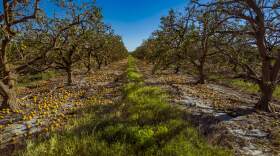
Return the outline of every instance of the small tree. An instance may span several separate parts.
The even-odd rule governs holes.
[[[67,74],[67,85],[72,85],[72,69],[75,64],[79,63],[82,59],[82,52],[83,46],[85,46],[88,41],[86,41],[86,36],[88,31],[95,29],[95,23],[101,18],[100,14],[99,9],[94,6],[87,3],[80,5],[79,6],[71,2],[64,4],[65,9],[67,14],[65,18],[61,19],[57,18],[54,18],[54,22],[53,26],[54,34],[58,34],[56,39],[57,45],[53,50],[49,57],[49,61],[54,63],[56,69],[64,70]]]
[[[190,54],[190,57],[191,56],[189,61],[195,66],[198,72],[199,77],[197,83],[202,84],[204,84],[206,79],[205,66],[208,56],[212,56],[217,53],[215,52],[210,52],[211,45],[212,41],[211,41],[215,33],[215,32],[221,23],[216,19],[218,19],[217,14],[212,12],[208,12],[205,8],[201,8],[194,6],[194,7],[187,10],[187,16],[193,19],[186,18],[191,21],[193,22],[187,22],[191,24],[192,25],[188,27],[193,29],[189,29],[186,40],[190,41],[191,39],[191,44],[187,44],[191,47],[187,47],[185,48],[190,49],[192,48],[197,50],[195,52],[193,51],[188,52],[191,53],[196,53],[194,54]]]
[[[163,67],[164,68],[170,67],[171,65],[175,66],[175,73],[178,73],[181,65],[184,60],[182,48],[181,46],[184,41],[186,32],[186,25],[184,18],[181,14],[177,13],[173,10],[170,10],[168,16],[164,17],[161,18],[161,24],[159,30],[155,31],[150,41],[154,41],[155,44],[154,49],[154,55],[157,59],[155,60],[155,64],[153,72],[154,72],[158,69]]]

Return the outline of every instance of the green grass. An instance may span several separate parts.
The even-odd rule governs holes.
[[[230,81],[231,85],[235,86],[247,92],[252,93],[259,93],[260,91],[259,87],[258,85],[251,82],[246,81],[238,79],[235,79]],[[280,86],[277,86],[273,94],[274,97],[276,98],[280,98]]]
[[[81,117],[70,120],[69,123],[62,132],[53,132],[49,138],[41,138],[33,141],[29,141],[26,149],[18,153],[18,155],[31,156],[42,156],[49,155],[58,156],[67,155],[74,156],[78,155],[85,156],[186,156],[221,156],[228,156],[233,154],[226,149],[208,144],[193,126],[184,120],[184,112],[168,104],[168,94],[157,87],[145,86],[142,81],[142,75],[136,70],[134,58],[129,57],[129,66],[127,72],[128,83],[123,86],[122,90],[124,97],[121,101],[113,104],[98,104],[91,100],[86,101],[90,107],[80,110]],[[139,76],[129,76],[130,71]]]
[[[256,84],[249,82],[238,79],[233,79],[235,80],[231,80],[230,83],[230,84],[239,88],[245,91],[252,93],[258,93],[259,91],[259,86]]]
[[[254,83],[245,80],[239,79],[229,79],[224,77],[220,75],[212,75],[208,78],[214,80],[221,80],[222,82],[234,87],[238,88],[244,91],[249,93],[253,93],[255,94],[260,93],[260,90],[258,85]],[[273,97],[280,99],[280,86],[278,85],[275,90],[273,94]]]
[[[135,65],[135,61],[133,57],[131,56],[129,56],[128,59],[128,65],[127,72],[127,76],[130,81],[134,81],[138,82],[142,81],[142,74],[139,73],[139,71],[138,73]]]

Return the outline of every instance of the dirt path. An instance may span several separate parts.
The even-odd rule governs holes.
[[[7,110],[0,112],[0,149],[2,153],[9,153],[22,146],[23,140],[42,134],[47,136],[49,132],[61,129],[67,122],[69,118],[76,117],[75,112],[81,108],[86,107],[85,102],[83,102],[89,98],[94,98],[98,102],[110,102],[119,96],[114,93],[114,90],[118,84],[118,78],[124,73],[127,64],[127,60],[123,60],[112,64],[92,74],[86,75],[77,73],[74,77],[74,86],[64,86],[64,77],[59,77],[46,81],[38,81],[36,88],[20,88],[19,93],[21,98],[18,99],[23,109],[18,112],[11,112]],[[100,95],[102,91],[102,98]]]
[[[245,93],[237,91],[231,88],[215,84],[195,85],[192,84],[193,78],[185,75],[180,75],[170,74],[167,70],[160,74],[151,75],[152,66],[139,61],[138,67],[144,75],[146,84],[159,86],[168,91],[172,95],[170,99],[173,104],[188,112],[187,118],[198,127],[202,134],[206,136],[210,142],[228,147],[234,150],[237,155],[252,155],[256,156],[265,155],[280,155],[280,117],[279,113],[269,114],[262,112],[256,112],[252,109],[256,101],[255,97]]]

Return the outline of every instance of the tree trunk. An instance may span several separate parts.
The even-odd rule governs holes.
[[[175,68],[174,74],[178,74],[180,71],[180,65],[177,65]]]
[[[87,69],[86,74],[88,74],[92,72],[91,66],[89,65],[87,65]]]
[[[13,110],[19,109],[19,107],[16,101],[16,93],[14,89],[15,89],[15,75],[14,77],[10,69],[8,64],[6,65],[7,67],[5,68],[7,73],[5,74],[7,78],[6,77],[6,81],[5,79],[4,82],[8,87],[7,92],[6,90],[6,95],[2,98],[4,99],[3,102],[4,105],[9,105],[9,107]]]
[[[72,72],[71,67],[67,69],[67,85],[70,86],[72,85]]]
[[[205,80],[204,67],[204,63],[202,63],[202,64],[198,66],[199,76],[197,83],[200,84],[205,84]]]
[[[275,87],[274,85],[266,83],[264,83],[259,85],[260,87],[261,93],[261,97],[257,104],[256,105],[256,109],[258,109],[264,111],[270,112],[273,111],[270,101],[271,101],[272,97]]]
[[[86,64],[85,64],[87,69],[86,74],[92,73],[91,72],[92,69],[91,68],[92,62],[91,64],[92,57],[91,52],[88,52],[88,59],[87,57],[88,60]]]
[[[157,71],[155,67],[154,66],[151,73],[153,76],[156,72]]]
[[[87,60],[89,61],[85,63],[84,64],[87,70],[85,73],[86,74],[88,74],[92,72],[92,70],[91,61]]]
[[[105,59],[104,64],[106,67],[108,64],[107,59]]]
[[[13,110],[19,109],[19,107],[16,101],[16,93],[14,89],[15,85],[15,81],[16,77],[13,74],[10,67],[6,54],[6,49],[10,40],[11,39],[5,38],[6,39],[2,40],[0,60],[0,64],[3,68],[3,73],[4,79],[3,77],[2,82],[0,79],[0,93],[3,98],[3,102],[0,108],[9,108]]]
[[[238,72],[237,67],[238,67],[237,64],[234,64],[233,69],[232,67],[232,72],[233,70],[236,74]]]
[[[18,110],[19,108],[19,107],[16,101],[16,94],[14,90],[9,89],[7,93],[5,93],[7,94],[3,96],[3,101],[1,106],[0,109],[4,109],[9,108],[13,110]]]
[[[258,48],[262,61],[262,79],[260,83],[259,84],[261,92],[261,97],[259,101],[256,105],[256,108],[263,111],[271,112],[272,110],[272,108],[270,102],[272,98],[272,95],[274,91],[275,87],[275,83],[279,70],[280,69],[274,70],[276,71],[273,70],[274,66],[272,65],[271,61],[268,56],[269,54],[268,50],[265,44],[265,38],[264,25],[262,24],[260,24],[260,31],[256,33],[256,39]]]
[[[101,69],[102,63],[103,62],[98,62],[98,64],[97,69]]]
[[[203,38],[201,44],[202,42],[201,48],[202,46],[202,50],[201,52],[202,54],[200,58],[199,59],[198,71],[199,73],[199,78],[197,82],[199,84],[205,84],[205,78],[204,67],[206,60],[208,52],[208,44],[209,34],[207,32],[208,21],[206,20],[207,21],[203,21]]]

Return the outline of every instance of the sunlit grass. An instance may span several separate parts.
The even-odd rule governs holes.
[[[237,79],[233,80],[230,81],[231,85],[235,86],[241,89],[242,90],[246,91],[250,93],[260,93],[260,90],[258,85],[251,82],[246,81]],[[273,94],[274,97],[276,98],[280,98],[280,86],[277,86]]]
[[[135,64],[135,59],[134,61],[133,57],[129,56],[128,58],[128,62],[127,75],[128,79],[132,81],[136,81],[140,82],[142,79],[142,74],[141,74],[138,72],[137,71]]]
[[[252,93],[256,94],[260,93],[260,89],[258,85],[259,84],[252,83],[252,82],[240,79],[231,79],[224,77],[220,75],[212,75],[208,78],[214,80],[220,80],[224,83],[237,88],[242,90],[243,91],[250,93]],[[273,95],[274,98],[280,99],[280,86],[278,85],[275,89]]]
[[[259,86],[256,84],[249,82],[247,82],[242,80],[234,79],[236,80],[232,80],[230,81],[231,85],[235,86],[241,89],[251,93],[258,93],[259,91]]]

